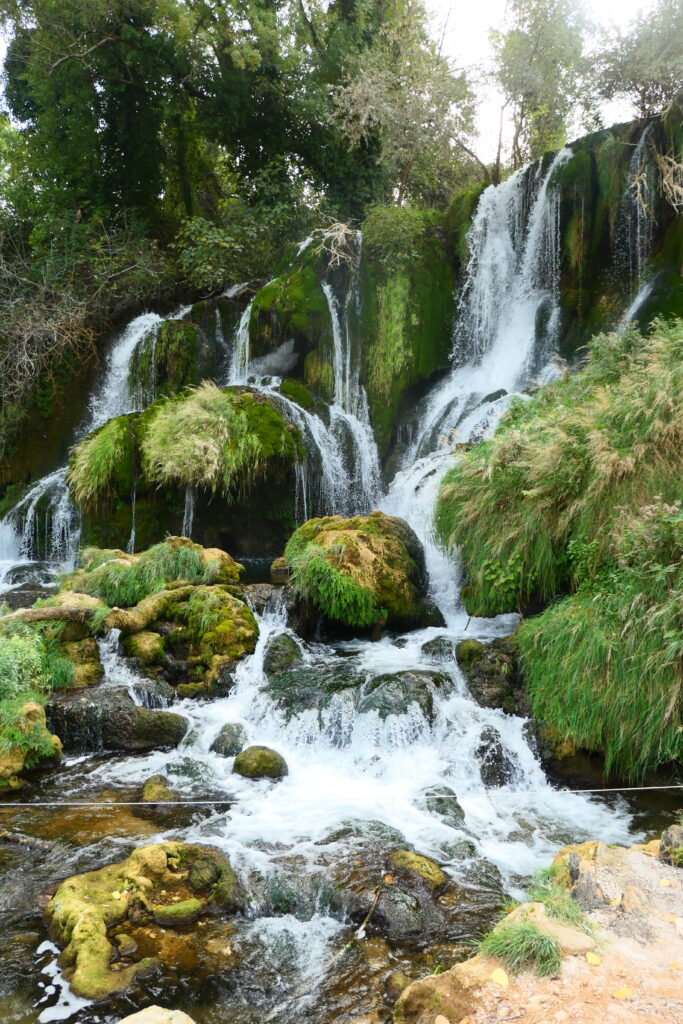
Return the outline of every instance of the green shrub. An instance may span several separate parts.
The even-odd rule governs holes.
[[[110,553],[106,561],[100,561],[102,553],[92,549],[85,549],[86,571],[84,575],[74,577],[72,588],[76,591],[98,597],[111,607],[129,607],[135,605],[148,596],[163,589],[170,583],[181,581],[194,584],[212,582],[217,578],[220,568],[217,563],[205,563],[202,559],[200,549],[171,542],[162,542],[142,553],[135,561],[127,562],[117,560],[114,553]]]
[[[40,688],[43,682],[45,666],[45,652],[40,633],[25,626],[7,624],[0,633],[0,702],[12,698],[19,692],[35,688]]]
[[[393,271],[422,257],[424,248],[424,237],[427,227],[434,224],[436,219],[435,211],[427,211],[405,206],[374,206],[363,223],[363,242],[364,250],[371,259],[390,265]]]
[[[483,955],[501,959],[513,973],[533,968],[538,976],[552,976],[559,972],[561,963],[559,947],[556,938],[543,934],[532,922],[504,922],[482,940],[478,948]]]
[[[262,444],[251,430],[246,414],[240,410],[233,394],[226,392],[207,381],[181,398],[161,403],[149,421],[141,443],[145,477],[153,483],[203,487],[229,495],[234,486],[258,470]]]

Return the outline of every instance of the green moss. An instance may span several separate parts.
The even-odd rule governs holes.
[[[310,392],[305,386],[294,380],[284,380],[280,385],[279,389],[284,396],[297,404],[306,410],[310,410],[314,405],[314,399]]]
[[[204,901],[193,897],[188,899],[154,908],[153,913],[153,918],[155,922],[163,927],[171,928],[182,927],[195,922],[201,914],[204,908]]]
[[[311,348],[324,340],[331,341],[331,326],[327,302],[320,283],[321,267],[308,261],[266,285],[257,292],[253,301],[250,322],[250,341],[252,357],[258,357],[274,350],[284,341],[292,337],[302,338]]]
[[[251,779],[258,779],[262,778],[277,779],[285,777],[289,772],[284,758],[275,751],[263,746],[250,746],[241,751],[235,758],[233,769],[235,773]]]
[[[462,190],[456,193],[451,200],[444,216],[444,229],[450,246],[456,260],[462,267],[466,265],[469,257],[467,242],[467,237],[476,207],[485,185],[481,184]]]
[[[123,488],[128,492],[132,491],[134,479],[133,472],[133,434],[129,416],[123,416],[111,420],[85,438],[74,450],[70,458],[67,481],[73,500],[83,508],[91,510],[101,506],[114,492]]]
[[[441,869],[437,863],[425,856],[406,850],[396,850],[391,852],[388,858],[390,869],[416,876],[424,882],[433,891],[443,887],[448,881],[448,877]]]
[[[317,348],[307,354],[304,360],[303,377],[306,386],[316,394],[328,401],[332,400],[334,393],[334,372],[330,361],[324,358]]]

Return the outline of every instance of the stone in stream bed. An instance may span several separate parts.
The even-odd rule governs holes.
[[[234,759],[233,772],[249,779],[280,779],[288,775],[288,768],[285,759],[277,752],[267,747],[254,745],[246,748]]]
[[[243,750],[247,740],[247,735],[245,727],[240,723],[226,723],[222,727],[218,734],[211,744],[210,751],[225,757],[235,757]]]
[[[363,692],[357,708],[360,714],[376,711],[381,719],[385,719],[390,715],[407,715],[412,704],[416,704],[426,719],[431,723],[434,713],[434,695],[436,690],[442,692],[451,685],[451,679],[447,674],[433,670],[412,670],[401,672],[379,675],[363,686]]]
[[[175,747],[180,743],[188,730],[188,722],[183,716],[171,712],[147,709],[136,705],[125,686],[102,686],[84,696],[69,693],[53,695],[46,709],[50,726],[62,741],[65,752],[76,753],[105,750],[113,751],[136,752]]]
[[[154,1005],[121,1019],[118,1024],[195,1024],[192,1018],[183,1012],[178,1010],[171,1010]]]
[[[267,642],[263,658],[263,671],[268,679],[303,663],[303,653],[299,644],[290,634],[282,633],[274,636]]]
[[[476,753],[476,758],[479,764],[483,785],[487,788],[498,788],[508,784],[515,776],[515,766],[511,759],[504,751],[501,734],[493,727],[487,727],[482,731]]]
[[[156,957],[143,957],[140,961],[113,969],[111,963],[116,951],[110,932],[115,928],[117,939],[124,923],[138,924],[153,921],[164,926],[178,926],[205,914],[233,914],[245,907],[246,897],[227,859],[219,852],[209,847],[175,842],[139,847],[126,861],[69,878],[60,884],[45,910],[52,938],[63,947],[60,962],[73,993],[93,1001],[124,993],[139,977],[146,977],[160,967]]]

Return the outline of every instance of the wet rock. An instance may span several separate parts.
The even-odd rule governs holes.
[[[662,861],[676,867],[683,868],[683,825],[673,825],[664,831],[661,836],[659,857]]]
[[[177,691],[163,679],[152,679],[142,680],[133,686],[135,697],[144,707],[151,710],[168,708],[177,700]]]
[[[250,746],[243,750],[235,759],[233,767],[234,772],[246,778],[253,779],[280,779],[288,775],[288,767],[283,757],[275,751],[264,746]]]
[[[416,704],[427,720],[432,722],[434,710],[434,689],[442,691],[452,683],[448,675],[432,670],[412,670],[377,676],[363,687],[363,695],[360,700],[358,710],[361,714],[376,711],[382,720],[391,715],[406,715],[412,704]]]
[[[238,723],[226,723],[222,728],[210,746],[210,750],[215,753],[225,757],[235,757],[242,751],[247,741],[247,735],[246,730],[242,724]]]
[[[101,687],[84,696],[72,694],[54,694],[46,709],[50,727],[62,741],[65,751],[76,753],[104,750],[135,752],[176,747],[188,731],[188,722],[184,717],[168,711],[154,711],[136,706],[126,687]]]
[[[263,660],[263,671],[268,678],[279,674],[303,663],[303,654],[300,646],[294,638],[288,633],[281,633],[271,638],[265,648]]]
[[[508,713],[527,717],[531,716],[531,707],[524,687],[522,675],[519,667],[517,646],[513,637],[495,639],[491,643],[483,644],[471,638],[460,642],[456,650],[457,661],[464,674],[473,697],[481,707],[498,708]]]
[[[452,663],[455,659],[455,646],[452,640],[445,636],[443,637],[437,637],[425,643],[421,649],[423,654],[434,661],[444,663]]]
[[[391,1003],[395,1002],[406,988],[411,984],[412,979],[403,973],[395,971],[388,975],[385,981],[385,991]]]
[[[263,689],[274,703],[284,712],[287,719],[303,711],[311,709],[321,710],[328,706],[334,694],[344,691],[360,688],[365,676],[356,669],[353,663],[343,660],[339,660],[320,665],[303,665],[288,670],[270,678]]]
[[[434,786],[425,792],[424,797],[426,806],[432,813],[437,814],[448,824],[455,829],[464,829],[465,814],[457,799],[455,792],[447,786]]]
[[[152,921],[168,926],[186,924],[205,913],[231,914],[244,907],[246,898],[227,859],[217,851],[199,845],[172,842],[140,847],[125,861],[69,878],[59,885],[45,912],[52,936],[63,948],[60,960],[72,992],[87,999],[98,1000],[125,992],[134,981],[158,969],[159,961],[153,957],[145,957],[136,963],[112,969],[111,963],[116,951],[108,933],[116,927],[118,935],[124,922],[141,923]],[[194,893],[191,878],[193,865],[208,858],[214,861],[216,880],[207,891],[199,895]]]
[[[178,1010],[171,1010],[156,1006],[151,1006],[124,1018],[118,1024],[194,1024],[193,1019],[183,1012]]]
[[[475,755],[479,764],[483,785],[488,788],[496,788],[508,784],[515,774],[514,764],[504,750],[500,734],[494,727],[487,727],[482,731],[479,744]]]
[[[368,925],[369,930],[374,933],[378,932],[391,942],[431,938],[444,934],[446,928],[446,917],[442,910],[434,903],[427,889],[422,887],[413,890],[393,884],[384,886]],[[376,893],[372,890],[364,890],[351,896],[348,909],[351,919],[358,925],[364,920],[374,904]]]
[[[142,802],[149,803],[164,802],[162,803],[176,802],[180,799],[179,794],[172,790],[168,779],[163,774],[157,774],[152,776],[145,782],[142,793]]]
[[[270,569],[271,577],[274,584],[288,584],[290,577],[290,568],[285,558],[283,557],[279,557],[272,562]]]

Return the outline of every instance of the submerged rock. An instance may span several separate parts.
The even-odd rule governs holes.
[[[177,746],[186,734],[189,724],[184,717],[176,713],[158,710],[153,711],[136,705],[126,687],[101,687],[82,697],[71,694],[58,694],[53,696],[46,709],[49,723],[69,753],[80,753],[100,750],[138,752]]]
[[[445,663],[452,663],[455,659],[455,645],[452,640],[444,636],[440,636],[426,642],[421,648],[422,652],[433,661]]]
[[[236,757],[243,749],[247,741],[247,735],[246,730],[242,724],[238,723],[226,723],[211,744],[210,749],[213,752],[225,757]]]
[[[232,914],[245,906],[245,896],[227,859],[220,853],[208,847],[175,842],[139,847],[126,861],[70,878],[60,884],[45,910],[52,937],[63,947],[60,962],[73,993],[87,999],[99,1000],[125,992],[136,979],[147,976],[159,967],[157,958],[148,957],[127,966],[110,965],[116,950],[109,932],[129,921],[139,923],[152,920],[165,926],[179,925],[206,913]],[[189,889],[191,896],[178,900],[175,893],[185,895]]]
[[[411,670],[377,676],[364,686],[358,709],[361,714],[376,711],[382,720],[391,715],[406,715],[413,704],[417,706],[428,721],[432,722],[434,711],[434,690],[442,690],[451,684],[449,675],[432,670]]]
[[[476,756],[479,766],[483,784],[488,788],[500,787],[508,784],[515,774],[514,764],[504,749],[500,733],[494,727],[487,727],[482,731],[479,744],[476,751]]]
[[[234,772],[246,778],[253,779],[280,779],[288,775],[288,768],[285,760],[279,753],[265,746],[249,746],[236,756],[233,768]]]
[[[157,1006],[152,1006],[126,1017],[119,1021],[119,1024],[194,1024],[194,1021],[188,1015],[181,1011],[177,1010],[171,1010]]]

